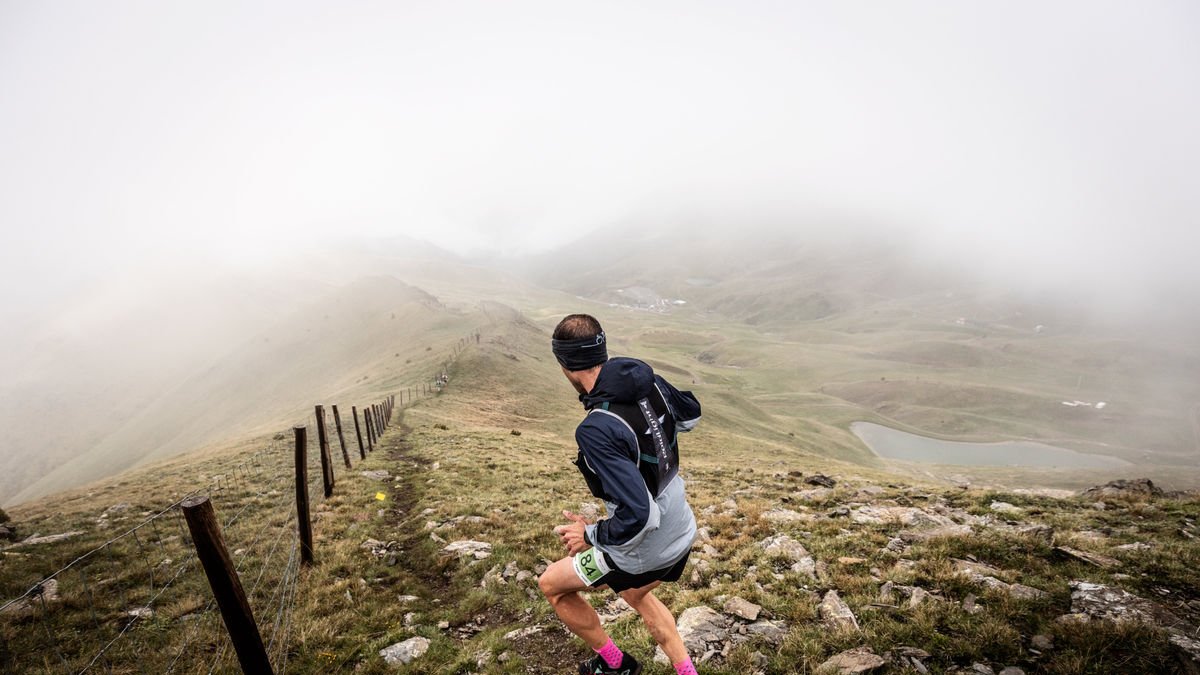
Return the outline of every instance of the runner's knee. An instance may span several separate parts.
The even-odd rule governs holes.
[[[543,574],[538,580],[539,589],[545,597],[553,602],[557,596],[549,575],[550,574]]]

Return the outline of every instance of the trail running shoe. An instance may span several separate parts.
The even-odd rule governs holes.
[[[640,675],[642,667],[638,661],[628,653],[624,653],[619,668],[610,668],[599,654],[579,665],[579,675]]]

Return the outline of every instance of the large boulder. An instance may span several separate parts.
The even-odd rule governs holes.
[[[706,606],[696,606],[684,610],[677,619],[677,630],[689,653],[694,657],[706,654],[713,650],[721,651],[729,635],[730,619]],[[656,650],[654,661],[668,666],[670,662],[660,645]]]
[[[1197,629],[1161,605],[1118,588],[1084,581],[1071,581],[1071,614],[1059,619],[1071,618],[1077,620],[1105,620],[1115,622],[1135,622],[1157,626],[1166,630],[1171,644],[1178,650],[1179,657],[1189,672],[1200,672],[1200,640],[1196,639]]]
[[[1163,495],[1163,491],[1159,488],[1148,478],[1132,479],[1133,480],[1121,479],[1112,481],[1102,486],[1097,486],[1081,491],[1081,496],[1089,500],[1099,500],[1112,498],[1139,499],[1145,500]]]

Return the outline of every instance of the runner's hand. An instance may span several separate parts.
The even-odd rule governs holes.
[[[589,523],[586,519],[579,515],[563,510],[563,516],[573,522],[555,527],[554,532],[559,535],[562,542],[571,556],[590,548],[584,538],[585,526]]]

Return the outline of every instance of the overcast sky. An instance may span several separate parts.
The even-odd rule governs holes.
[[[921,2],[439,3],[39,2],[0,0],[0,301],[10,310],[28,302],[30,288],[49,289],[152,258],[215,256],[251,261],[332,235],[411,234],[460,251],[517,251],[553,246],[596,227],[650,213],[715,213],[731,227],[747,227],[753,213],[837,213],[913,234],[990,266],[1063,270],[1055,279],[1071,284],[1116,277],[1130,284],[1200,284],[1200,4],[1193,2]]]

